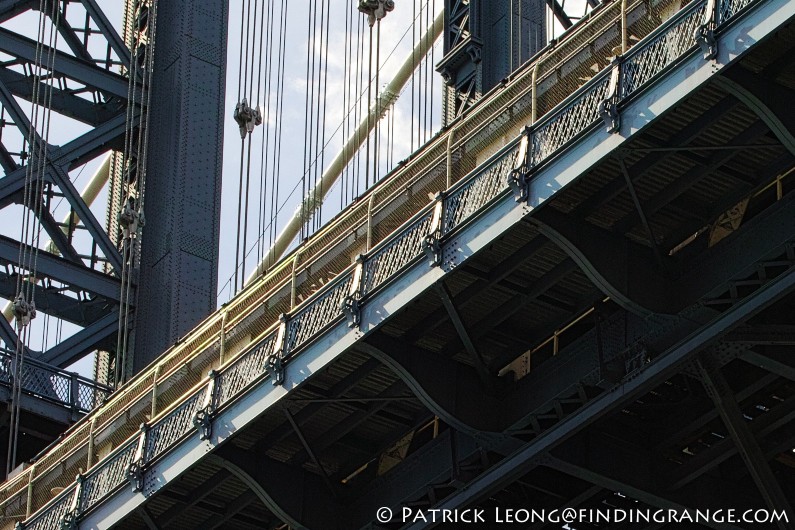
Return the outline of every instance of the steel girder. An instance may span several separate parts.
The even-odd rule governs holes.
[[[397,283],[388,286],[363,308],[361,331],[351,331],[341,321],[284,366],[283,386],[252,385],[252,390],[219,412],[209,440],[196,441],[195,437],[185,441],[153,462],[147,473],[156,479],[138,496],[122,489],[87,514],[83,525],[112,524],[143,503],[152,495],[226,440],[241,426],[257,417],[281,399],[288,399],[289,391],[335,359],[389,316],[429,289],[450,270],[415,268],[408,269]],[[624,403],[656,382],[663,381],[678,370],[692,352],[714,342],[728,329],[762,308],[772,303],[795,286],[792,273],[781,276],[724,313],[725,317],[703,328],[636,373],[620,386],[620,390],[603,394],[586,405],[575,415],[564,419],[552,430],[536,439],[547,441],[558,436],[564,438],[585,421],[592,421],[607,414],[610,408]],[[600,151],[590,158],[583,156],[567,160],[562,157],[543,170],[531,184],[533,205],[538,205],[579,174],[605,151],[612,150],[637,129],[626,119],[626,136],[605,138],[599,132],[593,135],[599,142],[589,138],[573,148],[570,153],[587,150],[592,153]],[[460,264],[509,226],[514,226],[527,212],[515,212],[520,208],[499,201],[493,210],[468,227],[471,232],[461,233],[461,242],[451,268]],[[651,105],[652,110],[638,119],[647,122],[659,114],[714,73],[714,64],[703,67],[689,63],[697,61],[688,59],[671,71],[673,75],[661,81],[657,88],[660,96]],[[525,463],[535,458],[523,449],[508,458],[511,462],[488,479],[502,478],[501,473],[510,473],[511,464]],[[760,16],[759,24],[750,25],[752,32],[764,32],[770,21]],[[477,479],[469,489],[483,487],[482,493],[489,489],[489,485],[482,486]],[[735,46],[730,54],[739,53]],[[555,165],[565,171],[554,171]],[[724,57],[723,64],[730,62]]]
[[[130,89],[129,79],[117,71],[130,68],[131,52],[95,0],[82,0],[68,4],[70,13],[84,12],[84,21],[66,15],[66,8],[47,0],[42,10],[47,22],[57,28],[59,36],[67,46],[54,50],[16,31],[16,26],[0,27],[0,51],[13,58],[0,66],[0,105],[7,121],[3,125],[7,130],[0,148],[4,176],[0,180],[0,210],[16,204],[32,210],[38,201],[45,205],[37,214],[60,257],[39,245],[36,280],[44,279],[45,283],[37,287],[37,310],[77,324],[84,329],[51,350],[37,354],[42,360],[64,366],[101,346],[105,346],[117,325],[122,257],[106,231],[104,222],[97,218],[75,187],[69,172],[114,149],[122,148],[127,129],[128,99],[131,94],[136,106],[141,100],[138,85]],[[33,115],[25,111],[20,101],[33,101],[37,93],[41,101],[52,78],[51,110],[53,127],[59,127],[61,116],[87,124],[91,128],[60,145],[47,144],[38,130],[32,130]],[[17,274],[27,274],[17,266],[19,250],[25,243],[18,240],[20,229],[10,227],[3,232],[0,244],[0,260],[8,272],[2,280],[4,298],[13,298]],[[56,222],[51,199],[54,194],[63,197],[90,239],[71,237],[76,226],[65,226]],[[40,2],[16,0],[0,0],[0,21],[5,21],[30,10],[39,9]],[[43,191],[41,196],[25,198],[26,183]],[[38,84],[35,77],[37,56],[44,64]],[[77,293],[76,297],[61,295],[62,290]],[[45,61],[52,51],[53,62]],[[137,107],[133,107],[133,117],[138,114]],[[39,153],[47,153],[43,161]],[[61,11],[53,17],[54,9]]]

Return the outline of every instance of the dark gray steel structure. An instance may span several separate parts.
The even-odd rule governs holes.
[[[452,124],[462,142],[445,139],[448,151],[428,165],[419,156],[378,185],[385,187],[410,176],[414,191],[442,190],[429,205],[425,193],[398,194],[395,209],[405,222],[380,236],[375,245],[351,264],[349,226],[336,241],[324,233],[322,270],[331,279],[311,290],[294,275],[273,272],[222,310],[235,311],[229,328],[219,312],[162,360],[165,377],[134,381],[139,394],[112,402],[97,418],[115,428],[100,432],[77,430],[38,462],[44,472],[0,489],[0,500],[7,516],[24,513],[25,528],[263,528],[353,529],[450,527],[429,509],[482,509],[493,528],[495,509],[672,509],[695,518],[695,509],[774,510],[789,516],[770,525],[787,530],[795,519],[795,368],[790,351],[795,342],[795,120],[795,4],[786,0],[724,0],[681,3],[664,0],[603,4],[566,39],[552,45]],[[537,105],[539,117],[481,160],[479,152],[516,128]],[[68,454],[73,470],[87,458],[93,466],[76,480],[52,472]],[[577,521],[576,528],[638,528],[637,521]],[[708,528],[754,528],[745,522],[712,520],[697,525]],[[562,521],[547,520],[516,527],[561,528]],[[109,449],[95,461],[95,439]],[[289,299],[299,289],[306,296],[299,305]],[[426,515],[402,518],[404,507]],[[651,520],[644,528],[665,528],[667,523]]]
[[[482,2],[478,0],[445,0],[446,19],[444,37],[444,58],[435,66],[446,82],[443,97],[443,125],[449,124],[479,100],[485,94],[543,47],[547,43],[545,16],[545,3],[541,0],[522,0],[506,2]],[[560,7],[560,12],[570,27],[571,22]]]
[[[139,371],[216,308],[223,125],[225,113],[226,51],[228,0],[183,0],[158,3],[157,25],[160,29],[157,36],[151,98],[148,165],[144,207],[146,222],[143,230],[139,285],[136,309],[133,355],[126,370],[129,376]]]
[[[149,66],[145,46],[132,37],[155,19],[149,3],[127,2],[124,33],[119,36],[95,0],[72,2],[44,2],[42,10],[70,52],[56,51],[52,60],[47,45],[0,27],[0,51],[14,58],[0,65],[0,126],[7,131],[0,148],[0,161],[6,175],[0,179],[0,208],[20,204],[34,211],[38,202],[45,204],[39,219],[58,254],[40,250],[37,260],[36,306],[39,314],[47,314],[84,328],[44,352],[28,352],[28,357],[51,365],[53,374],[91,352],[99,351],[95,375],[105,385],[112,385],[119,327],[120,303],[129,300],[131,336],[120,375],[125,379],[143,367],[215,308],[216,296],[226,53],[227,0],[166,2],[159,6],[160,32],[156,48],[151,90],[142,89]],[[132,284],[128,296],[122,297],[123,245],[117,218],[128,195],[128,168],[121,162],[125,138],[129,139],[128,149],[138,153],[138,115],[149,100],[147,193],[144,198],[143,246],[126,274]],[[29,158],[44,141],[36,132],[34,146],[27,146],[31,119],[15,98],[44,101],[49,90],[44,81],[53,76],[51,112],[89,126],[90,130],[64,145],[47,147],[47,161]],[[70,171],[109,151],[116,151],[111,160],[107,222],[96,219],[76,188]],[[9,236],[20,231],[15,225],[0,238],[0,295],[9,300],[16,296],[16,277],[27,272],[18,267],[20,248],[32,250]],[[69,424],[57,419],[55,426],[45,428],[47,413],[36,421],[40,441],[26,446],[21,458],[30,458]],[[30,11],[38,15],[39,0],[0,2],[0,22]],[[59,224],[50,210],[62,195],[79,219],[79,225]],[[41,190],[42,196],[24,203],[26,177],[42,164],[45,175],[27,186]],[[17,331],[2,318],[0,324],[0,338],[12,352],[17,344]],[[72,234],[84,228],[93,242],[77,249]],[[35,87],[36,59],[44,61],[39,87]],[[73,27],[77,12],[85,15],[83,26]],[[131,50],[138,67],[131,70]],[[128,72],[137,72],[131,85]],[[85,409],[74,400],[75,411]]]
[[[129,98],[136,107],[140,101],[140,91],[118,72],[130,66],[130,51],[94,0],[59,4],[44,2],[45,23],[56,27],[61,50],[53,52],[46,42],[40,43],[5,27],[0,29],[0,52],[12,58],[0,64],[0,163],[5,175],[0,178],[0,209],[20,206],[37,212],[45,236],[50,236],[57,254],[42,250],[37,257],[36,303],[39,314],[48,314],[83,328],[46,351],[29,351],[25,354],[34,360],[25,370],[39,373],[39,377],[22,376],[23,400],[21,459],[28,459],[54,439],[60,431],[79,418],[89,403],[93,406],[102,401],[98,396],[80,398],[61,383],[77,376],[59,370],[97,349],[113,349],[118,328],[119,277],[122,261],[119,251],[73,184],[73,170],[108,151],[123,147]],[[61,145],[45,145],[41,130],[31,133],[32,118],[19,101],[29,102],[38,96],[40,102],[49,97],[52,112],[80,123],[74,130],[89,129]],[[5,227],[0,243],[0,295],[9,301],[16,296],[17,278],[30,272],[19,267],[20,250],[31,250],[16,238],[20,232],[21,216],[16,214],[19,224]],[[37,15],[41,2],[29,0],[0,1],[0,23],[29,11]],[[80,221],[79,226],[59,223],[52,213],[55,204],[62,197]],[[17,346],[17,330],[2,317],[0,321],[0,339],[12,353]],[[77,228],[89,235],[90,244],[78,245],[72,235]],[[4,384],[11,386],[11,357],[6,356]],[[28,188],[40,192],[25,199],[26,178],[32,178]],[[39,85],[35,84],[38,59],[43,62]],[[45,82],[48,78],[54,81],[51,96]],[[7,432],[0,433],[1,445],[5,447]],[[106,396],[108,388],[98,386]],[[46,151],[45,161],[38,156]],[[77,18],[82,24],[72,25]]]

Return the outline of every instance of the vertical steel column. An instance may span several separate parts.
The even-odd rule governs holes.
[[[223,129],[225,109],[225,88],[228,0],[170,0],[158,2],[157,23],[151,101],[146,186],[144,204],[145,225],[143,229],[134,345],[128,346],[134,353],[131,370],[136,373],[216,308]]]
[[[546,45],[545,4],[544,0],[513,0],[501,2],[485,2],[481,0],[445,0],[444,57],[436,67],[445,80],[443,103],[443,124],[447,125],[538,51]]]

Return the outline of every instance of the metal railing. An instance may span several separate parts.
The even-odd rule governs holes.
[[[19,371],[21,382],[21,393],[61,405],[71,410],[86,413],[103,404],[112,391],[110,388],[72,372],[65,371],[34,359],[25,359]],[[16,370],[15,357],[14,353],[4,349],[0,349],[0,385],[11,388]]]
[[[233,402],[248,389],[268,378],[278,385],[288,362],[332,327],[347,318],[350,326],[358,326],[361,310],[372,296],[427,256],[433,266],[442,264],[441,250],[446,239],[513,192],[516,200],[526,200],[528,186],[538,168],[573,144],[579,137],[603,123],[614,129],[620,117],[619,107],[637,92],[653,84],[670,65],[693,53],[702,44],[693,37],[696,28],[709,30],[698,34],[714,38],[712,31],[728,21],[750,3],[773,0],[717,0],[716,5],[705,0],[693,2],[551,110],[543,119],[527,128],[515,139],[406,221],[374,247],[365,252],[296,307],[288,309],[277,322],[246,340],[249,345],[232,357],[224,357],[225,337],[234,335],[248,317],[221,311],[193,331],[194,359],[215,355],[220,347],[222,357],[229,360],[155,414],[135,434],[129,435],[107,456],[34,514],[24,526],[28,528],[53,528],[52,523],[77,519],[129,483],[135,491],[146,490],[145,469],[189,436],[199,435],[203,440],[210,436],[213,416]],[[275,272],[290,271],[289,282],[266,277],[269,293],[283,297],[291,282],[295,299],[295,279],[302,272],[284,265]],[[250,311],[260,320],[270,304],[266,295],[247,299],[260,285],[241,295],[255,308]],[[25,487],[3,495],[5,509],[15,505],[32,512],[30,500],[23,500]],[[146,395],[152,386],[142,387],[129,395]],[[173,362],[168,355],[158,366]],[[29,480],[31,485],[36,476],[32,471]],[[138,380],[146,380],[149,371]]]

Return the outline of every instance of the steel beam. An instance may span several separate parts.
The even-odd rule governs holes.
[[[9,350],[15,350],[18,342],[19,338],[16,332],[10,323],[4,318],[0,318],[0,338],[5,342],[6,346]]]
[[[71,263],[78,267],[85,268],[82,259],[72,245],[69,238],[55,220],[48,209],[42,209],[39,218],[42,225],[49,236],[51,241],[60,254]]]
[[[669,486],[674,489],[678,489],[725,462],[738,452],[738,448],[731,438],[726,438],[700,453],[678,468],[672,471],[667,479]],[[790,424],[795,418],[795,398],[791,397],[770,412],[762,415],[755,419],[751,425],[752,434],[755,438],[763,439],[778,430]]]
[[[329,523],[334,524],[344,519],[344,513],[341,507],[328,493],[322,479],[317,475],[308,472],[301,467],[290,466],[263,455],[254,455],[227,445],[216,452],[219,464],[249,487],[259,500],[277,517],[297,530],[310,530],[329,527]]]
[[[640,315],[649,315],[653,313],[675,314],[681,307],[670,298],[675,294],[669,289],[668,281],[654,261],[647,249],[589,223],[558,212],[550,207],[537,210],[531,218],[541,233],[561,248],[599,289],[621,306]]]
[[[37,254],[37,263],[36,272],[38,278],[49,278],[69,286],[76,291],[86,291],[97,295],[111,301],[118,301],[120,293],[120,282],[116,278],[51,254],[40,249]],[[33,248],[26,245],[21,245],[17,242],[4,236],[0,236],[0,264],[16,265],[20,255],[20,249],[24,248],[26,252],[32,252]]]
[[[74,334],[51,348],[35,356],[40,361],[62,368],[69,366],[89,353],[97,349],[115,335],[119,328],[118,315],[116,311],[112,311]]]
[[[795,382],[795,368],[790,364],[779,359],[774,358],[771,354],[764,355],[754,350],[749,350],[740,356],[741,359],[751,364],[764,369],[772,373]]]
[[[368,528],[377,509],[383,506],[390,507],[396,510],[410,502],[425,497],[434,486],[447,485],[455,480],[454,473],[460,463],[479,455],[484,450],[475,439],[454,430],[446,430],[437,437],[406,457],[402,463],[370,481],[354,486],[355,492],[345,510],[351,529]]]
[[[53,75],[62,75],[105,93],[127,100],[129,88],[129,81],[120,75],[98,67],[60,51],[54,51]],[[50,57],[53,52],[51,48],[43,44],[39,46],[34,40],[24,37],[4,28],[0,28],[0,51],[34,64],[38,57],[45,56]],[[136,101],[141,98],[135,91],[132,97]]]
[[[81,326],[85,326],[114,310],[101,300],[80,300],[65,295],[40,285],[36,285],[31,288],[35,291],[36,310]],[[12,301],[17,295],[17,284],[15,275],[10,275],[0,272],[0,297]]]
[[[481,293],[505,279],[541,249],[547,242],[544,238],[536,237],[496,265],[488,274],[486,278],[480,278],[454,297],[452,299],[456,306],[461,307],[473,301]],[[404,339],[410,343],[414,343],[425,334],[434,330],[445,320],[447,313],[445,307],[441,307],[404,334]]]
[[[562,26],[564,31],[568,29],[574,25],[570,17],[568,16],[563,7],[557,0],[546,0],[546,3]]]
[[[119,252],[91,211],[82,199],[72,183],[66,169],[57,163],[49,162],[54,158],[60,158],[55,149],[56,153],[48,153],[48,158],[45,162],[48,167],[48,175],[56,185],[60,188],[69,204],[84,224],[112,267],[120,274],[122,261]],[[0,100],[22,134],[27,138],[31,137],[31,125],[26,116],[12,95],[4,84],[0,82]],[[33,145],[38,147],[43,144],[43,139],[34,131],[32,135],[34,139]],[[4,30],[0,27],[0,38]],[[27,172],[27,167],[19,169]],[[35,158],[29,163],[35,163]],[[24,187],[24,177],[21,183]],[[8,175],[3,181],[9,178]],[[4,197],[0,196],[0,200]]]
[[[51,109],[61,115],[92,125],[97,125],[105,121],[117,113],[120,100],[116,98],[106,103],[95,103],[54,86],[50,87],[46,82],[39,81],[39,94],[47,94]],[[0,67],[0,82],[3,82],[14,95],[28,101],[32,101],[34,86],[30,78],[21,73],[5,67]]]
[[[232,519],[245,508],[257,500],[257,496],[253,491],[249,490],[234,498],[226,504],[223,514],[217,514],[212,516],[199,524],[198,528],[212,530],[221,526]]]
[[[539,298],[553,288],[557,283],[577,269],[575,262],[569,259],[565,259],[533,282],[520,292],[501,305],[485,317],[474,323],[470,326],[472,330],[471,336],[473,340],[477,341],[518,312],[529,303]],[[455,353],[458,348],[458,344],[450,344],[442,351],[442,355],[449,356]],[[499,370],[501,366],[491,367]]]
[[[139,514],[143,520],[149,530],[160,530],[160,527],[155,523],[154,519],[145,506],[142,506],[139,511]],[[202,528],[208,528],[203,526]]]
[[[0,0],[0,22],[3,22],[33,8],[36,3],[36,0]]]
[[[643,213],[650,218],[656,213],[704,178],[715,172],[722,166],[728,163],[742,151],[736,150],[718,151],[709,156],[704,166],[693,167],[641,205]],[[744,144],[755,140],[767,131],[768,127],[761,121],[755,123],[726,142],[730,143]],[[612,229],[615,233],[626,234],[640,219],[639,214],[633,210],[615,223]]]
[[[58,6],[58,13],[56,17],[58,23],[57,28],[64,41],[76,57],[90,63],[95,63],[93,59],[73,28]],[[44,11],[49,18],[54,25],[56,20],[53,19],[53,9],[45,4]],[[41,92],[43,95],[47,92]]]
[[[690,222],[683,223],[681,228],[677,229],[668,236],[660,246],[664,249],[671,249],[707,225],[712,221],[751,194],[754,188],[769,181],[774,177],[791,169],[793,165],[793,157],[787,152],[776,158],[771,163],[750,175],[750,179],[755,185],[744,185],[728,195],[712,206],[710,211],[705,216]]]
[[[327,393],[328,398],[341,397],[357,385],[382,364],[378,360],[370,359],[334,384]],[[291,434],[292,428],[290,422],[286,421],[262,437],[253,447],[251,451],[257,454],[267,451],[273,444],[277,443]],[[295,414],[293,419],[300,427],[317,414],[323,410],[324,403],[310,403]]]
[[[747,344],[757,346],[795,346],[795,325],[787,324],[756,324],[745,326],[734,331],[726,337],[726,341]]]
[[[196,508],[215,515],[223,516],[225,513],[225,506],[222,501],[217,501],[210,499],[204,499],[196,504]],[[237,514],[235,519],[240,521],[256,528],[261,528],[263,523],[262,519],[256,519],[247,515]],[[185,500],[184,496],[169,490],[162,493],[164,497],[179,504],[185,504]],[[269,530],[272,530],[276,527],[268,527]]]
[[[495,492],[523,475],[534,460],[558,444],[618,407],[637,398],[681,369],[684,363],[697,352],[711,343],[740,323],[790,292],[795,288],[795,271],[790,270],[777,278],[672,348],[632,378],[622,383],[618,392],[608,392],[600,395],[583,407],[557,424],[556,428],[542,434],[468,484],[467,488],[450,496],[434,507],[444,509],[453,509],[472,504],[489,494]],[[411,525],[409,529],[419,529],[422,525]]]
[[[96,0],[80,0],[89,15],[101,32],[110,46],[113,50],[124,67],[128,70],[130,69],[130,51],[121,37],[99,7]]]
[[[670,147],[685,147],[700,136],[704,130],[718,122],[724,116],[740,103],[733,97],[727,96],[701,115],[689,123],[673,136],[664,140],[663,144]],[[598,191],[587,198],[577,206],[578,215],[583,219],[600,206],[614,199],[625,190],[626,184],[623,175],[619,175]],[[628,167],[633,184],[638,181],[652,168],[667,158],[667,153],[656,152],[645,155],[642,159]]]
[[[741,101],[765,123],[781,143],[791,154],[795,157],[795,137],[791,129],[795,124],[795,113],[792,107],[792,103],[795,92],[787,89],[773,80],[765,76],[764,71],[760,73],[752,73],[742,68],[736,67],[722,75],[716,77],[715,84]]]
[[[794,513],[788,500],[772,472],[767,459],[749,428],[735,399],[734,394],[713,358],[709,353],[705,352],[696,360],[695,364],[703,384],[719,413],[752,477],[768,506],[772,510],[784,510],[788,513]],[[779,520],[779,527],[784,530],[789,526],[785,522]]]
[[[385,364],[397,374],[428,409],[444,421],[458,430],[473,436],[479,436],[481,432],[501,432],[506,426],[501,417],[502,408],[500,401],[484,392],[482,382],[476,370],[471,367],[406,344],[399,340],[375,333],[369,336],[365,342],[360,342],[356,348]]]
[[[168,528],[171,523],[183,513],[186,508],[193,506],[199,503],[211,494],[225,482],[231,478],[232,474],[226,469],[222,468],[201,484],[186,494],[185,501],[176,504],[161,514],[155,522],[159,527]]]
[[[671,415],[670,421],[658,423],[659,429],[654,437],[656,450],[664,450],[679,442],[684,438],[699,430],[718,417],[718,411],[711,405],[708,410],[683,418],[678,415]],[[776,375],[768,374],[742,389],[736,395],[738,401],[742,401],[764,388],[776,380]]]
[[[378,414],[390,403],[387,401],[374,402],[369,404],[366,409],[356,411],[348,416],[345,421],[336,425],[309,441],[308,445],[312,447],[317,454],[322,454],[322,452],[329,448],[339,441],[346,435],[368,420],[372,416]],[[393,396],[403,388],[403,381],[397,381],[378,394],[379,397],[386,397]],[[290,464],[299,464],[304,462],[309,455],[307,449],[302,449],[291,457],[289,461]]]
[[[330,482],[328,474],[303,432],[296,422],[293,416],[287,407],[284,407],[284,412],[295,434],[298,438],[302,445],[305,453],[309,456],[311,460],[320,471],[326,485],[331,494],[335,495],[336,491],[332,483]],[[296,454],[293,458],[300,460]]]
[[[653,507],[665,510],[675,510],[680,513],[688,513],[694,521],[697,516],[694,509],[651,492],[644,488],[634,486],[624,481],[615,479],[549,455],[543,459],[541,464],[571,476],[581,479],[608,490],[623,494]],[[726,529],[742,530],[732,524],[704,523],[709,527],[719,530]]]
[[[437,286],[437,290],[444,306],[466,351],[470,357],[475,368],[484,384],[488,387],[493,383],[493,374],[490,373],[485,361],[478,351],[456,306],[452,299],[452,295],[443,280]]]

